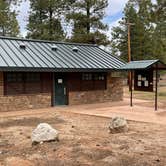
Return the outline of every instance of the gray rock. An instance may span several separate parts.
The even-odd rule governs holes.
[[[32,144],[34,144],[42,142],[54,141],[58,141],[59,139],[58,140],[58,135],[59,135],[57,130],[51,127],[49,124],[45,123],[40,123],[32,132],[31,138],[32,142]]]
[[[106,158],[102,159],[102,161],[107,163],[111,165],[109,166],[114,165],[118,165],[118,157],[114,156],[107,156]]]
[[[128,130],[128,125],[126,119],[122,117],[116,117],[112,118],[112,119],[109,126],[110,133],[116,133],[127,132]]]

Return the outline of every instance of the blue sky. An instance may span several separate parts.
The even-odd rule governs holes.
[[[111,34],[111,28],[114,26],[118,25],[118,21],[122,18],[123,14],[122,13],[124,7],[127,1],[128,0],[108,0],[109,4],[106,10],[106,15],[103,20],[103,22],[108,24],[109,26],[109,32],[108,30],[107,34],[110,38]],[[28,14],[29,8],[30,5],[28,1],[24,2],[24,0],[19,7],[16,9],[20,11],[17,17],[17,18],[19,22],[21,33],[22,36],[25,36],[27,32],[26,27],[27,22],[28,18]]]

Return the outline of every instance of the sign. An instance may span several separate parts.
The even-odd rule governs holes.
[[[63,79],[58,79],[58,83],[61,84],[63,83]]]
[[[147,70],[136,70],[134,74],[134,90],[141,91],[153,92],[153,70],[151,69]]]

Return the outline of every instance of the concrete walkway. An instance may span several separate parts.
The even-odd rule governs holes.
[[[135,104],[136,105],[131,108],[129,105],[129,99],[125,99],[124,101],[120,102],[111,102],[95,104],[91,104],[74,106],[54,107],[43,109],[26,110],[20,111],[5,112],[1,112],[0,116],[0,120],[2,118],[6,118],[23,116],[27,116],[41,115],[45,114],[45,115],[58,112],[61,111],[70,112],[79,114],[83,114],[96,116],[107,117],[122,116],[129,120],[135,121],[146,122],[162,124],[166,125],[166,110],[162,109],[158,110],[159,111],[154,111],[154,108],[146,106],[144,106],[149,101],[141,100],[135,100]]]
[[[122,102],[106,103],[98,104],[94,104],[85,106],[77,106],[67,111],[70,111],[74,113],[84,114],[88,115],[92,115],[104,117],[111,117],[120,116],[124,117],[129,120],[142,122],[146,122],[153,123],[162,124],[166,125],[166,110],[162,109],[157,110],[159,111],[154,111],[154,109],[153,107],[141,106],[145,104],[142,104],[148,102],[144,100],[135,100],[135,106],[131,107],[129,105],[129,101],[130,100],[126,99]]]

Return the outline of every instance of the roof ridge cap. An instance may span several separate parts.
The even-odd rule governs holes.
[[[36,42],[50,43],[59,44],[73,45],[86,46],[97,47],[99,46],[95,44],[81,43],[73,43],[75,42],[71,43],[73,42],[58,41],[45,40],[35,39],[28,39],[24,38],[14,37],[0,36],[0,39],[2,39],[15,40],[24,41],[31,42],[29,41]]]

